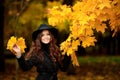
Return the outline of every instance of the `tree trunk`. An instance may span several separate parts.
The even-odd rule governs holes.
[[[5,70],[5,63],[4,54],[4,50],[3,46],[4,46],[3,34],[4,20],[4,0],[0,0],[0,72]]]

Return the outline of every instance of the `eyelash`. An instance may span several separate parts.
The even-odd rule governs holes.
[[[43,36],[44,36],[44,34],[40,35]],[[45,35],[49,35],[51,34],[47,34]]]

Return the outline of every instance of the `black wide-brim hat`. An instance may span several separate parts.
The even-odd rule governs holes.
[[[32,40],[36,40],[37,37],[39,33],[40,33],[44,30],[48,30],[52,33],[55,38],[57,38],[58,34],[58,30],[50,25],[45,24],[41,24],[37,30],[32,33]]]

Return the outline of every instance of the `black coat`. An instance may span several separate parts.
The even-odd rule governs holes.
[[[37,80],[58,80],[57,75],[57,73],[59,69],[63,71],[66,71],[69,65],[70,59],[70,57],[66,56],[64,57],[63,61],[63,65],[60,65],[58,62],[54,63],[53,62],[50,57],[48,53],[44,51],[44,56],[43,54],[44,58],[44,61],[41,61],[38,57],[37,55],[30,56],[32,57],[28,60],[25,60],[23,56],[21,58],[17,59],[20,66],[24,71],[27,70],[31,69],[33,66],[36,66],[37,70],[38,74],[39,73],[36,79]]]

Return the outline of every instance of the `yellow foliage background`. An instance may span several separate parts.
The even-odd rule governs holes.
[[[81,0],[83,1],[78,1],[72,6],[63,5],[57,6],[52,7],[54,8],[49,9],[48,20],[49,24],[54,25],[52,26],[65,27],[67,26],[61,24],[64,24],[66,20],[69,24],[69,28],[70,32],[68,37],[65,41],[61,43],[60,47],[63,52],[63,54],[67,54],[69,57],[69,54],[72,58],[73,64],[79,66],[79,65],[76,59],[77,59],[75,55],[75,51],[77,51],[77,48],[80,44],[81,41],[82,43],[81,45],[85,48],[90,46],[94,46],[96,41],[95,37],[93,33],[93,29],[94,29],[99,32],[99,31],[103,33],[105,32],[105,28],[107,28],[106,23],[104,22],[108,21],[112,31],[113,29],[114,31],[113,37],[115,33],[116,33],[120,26],[120,1],[118,0]],[[61,25],[63,26],[58,26]]]

